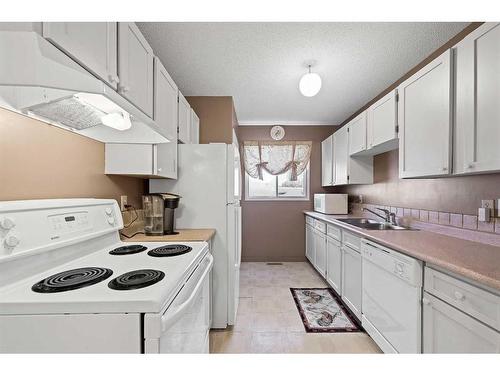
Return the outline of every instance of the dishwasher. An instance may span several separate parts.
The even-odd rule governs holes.
[[[421,306],[423,269],[422,262],[364,239],[361,246],[362,262],[362,326],[385,353],[421,353],[421,321],[422,311]]]

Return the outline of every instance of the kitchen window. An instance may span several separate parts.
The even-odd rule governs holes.
[[[309,162],[312,145],[311,141],[245,141],[242,148],[243,162],[245,169],[245,200],[309,200]]]
[[[307,166],[305,170],[298,176],[296,181],[291,181],[290,176],[290,171],[279,175],[272,175],[266,171],[263,171],[263,179],[256,178],[252,177],[245,173],[245,200],[309,200],[309,166]]]

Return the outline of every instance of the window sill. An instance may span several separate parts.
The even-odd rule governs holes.
[[[251,198],[245,197],[245,201],[250,202],[270,202],[268,201],[277,202],[281,202],[300,201],[309,201],[310,199],[309,197],[291,198]]]

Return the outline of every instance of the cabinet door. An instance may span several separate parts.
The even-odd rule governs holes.
[[[315,231],[315,238],[314,242],[315,248],[315,264],[316,268],[320,274],[324,277],[326,276],[326,269],[327,265],[326,258],[326,235],[318,231]]]
[[[333,135],[321,142],[321,151],[322,155],[321,159],[322,173],[322,186],[333,186]]]
[[[343,246],[342,249],[342,299],[346,304],[359,319],[361,319],[361,303],[362,295],[361,272],[361,254],[347,247]]]
[[[312,262],[311,257],[311,251],[310,249],[312,240],[311,237],[312,235],[311,230],[311,226],[307,224],[305,226],[305,255],[308,260]]]
[[[149,144],[127,144],[105,143],[105,174],[110,174],[138,176],[154,176],[156,171],[153,171],[154,163],[154,146]]]
[[[199,118],[192,108],[191,111],[191,132],[190,143],[195,144],[199,144],[199,128],[200,122]]]
[[[183,143],[188,144],[192,142],[190,138],[191,134],[191,109],[189,104],[185,98],[179,90],[178,105],[178,139]]]
[[[454,168],[456,173],[466,173],[500,171],[500,37],[500,23],[487,23],[470,34],[454,48],[456,67],[456,103]]]
[[[348,150],[348,136],[347,127],[345,126],[340,129],[334,133],[333,138],[333,150],[335,170],[335,174],[334,185],[340,185],[348,183],[348,161],[349,157]]]
[[[400,127],[399,176],[403,178],[446,175],[450,173],[451,147],[451,121],[452,117],[451,106],[451,51],[448,50],[399,86],[398,121]]]
[[[354,155],[367,149],[367,124],[366,111],[364,111],[350,122],[346,125],[348,129],[348,136],[349,140],[348,143],[349,151],[349,155]]]
[[[43,22],[43,36],[49,40],[83,66],[112,87],[116,89],[118,84],[117,65],[117,23],[113,22]]]
[[[474,319],[464,313],[429,294],[424,292],[423,303],[423,353],[500,353],[500,334],[494,330]]]
[[[150,117],[153,117],[153,51],[137,27],[134,22],[120,22],[118,28],[119,33],[118,40],[118,69],[120,82],[118,86],[119,92],[126,98]]]
[[[154,61],[154,119],[166,137],[171,141],[177,141],[178,104],[178,90],[177,86],[164,67],[159,59],[155,56]]]
[[[340,296],[341,292],[341,275],[342,265],[341,261],[342,257],[341,247],[340,242],[327,236],[327,281]]]
[[[393,90],[375,103],[367,110],[367,133],[368,143],[367,147],[371,149],[375,147],[380,146],[397,139],[397,90]],[[397,147],[397,142],[395,146]]]

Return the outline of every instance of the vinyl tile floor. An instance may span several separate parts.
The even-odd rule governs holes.
[[[210,335],[210,353],[381,353],[380,349],[366,333],[359,332],[353,333],[306,333],[293,299],[289,288],[328,287],[325,282],[308,262],[288,262],[277,265],[271,265],[259,262],[246,262],[241,264],[240,281],[240,296],[238,313],[235,326],[224,330],[211,330]]]

